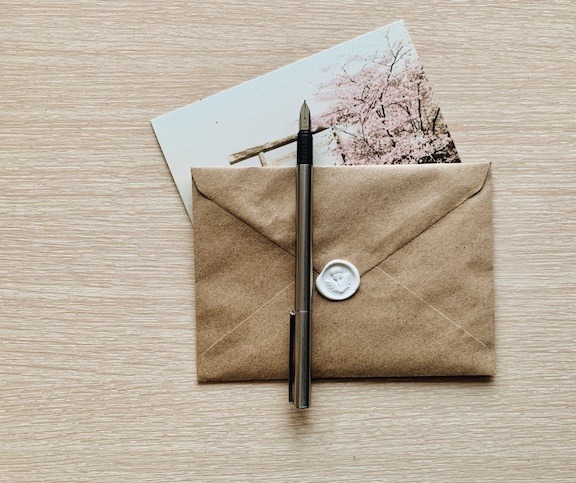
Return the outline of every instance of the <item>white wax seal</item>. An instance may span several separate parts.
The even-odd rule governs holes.
[[[327,264],[317,278],[316,283],[317,290],[326,298],[332,300],[345,300],[354,294],[357,290],[360,284],[360,274],[356,267],[351,263],[345,260],[336,259],[327,263]]]

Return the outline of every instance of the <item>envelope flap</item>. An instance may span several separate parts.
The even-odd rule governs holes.
[[[482,189],[490,168],[490,163],[473,164],[319,167],[314,169],[313,206],[314,228],[314,267],[318,272],[331,258],[347,259],[356,265],[362,275],[372,268]],[[295,224],[295,168],[192,168],[192,176],[200,193],[240,219],[290,253],[294,254]]]
[[[293,254],[295,238],[295,168],[249,168],[192,168],[192,176],[197,188],[200,193],[237,217],[278,245]]]

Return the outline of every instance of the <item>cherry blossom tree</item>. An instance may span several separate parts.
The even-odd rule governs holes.
[[[369,55],[351,55],[341,67],[341,71],[329,81],[318,86],[317,99],[331,107],[316,119],[316,124],[335,128],[338,142],[334,144],[334,150],[341,155],[344,164],[392,164],[454,162],[460,161],[438,106],[433,99],[430,86],[411,43],[405,40],[393,44],[387,39],[389,49]]]

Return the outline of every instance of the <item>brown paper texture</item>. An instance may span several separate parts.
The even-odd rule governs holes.
[[[330,301],[315,292],[313,296],[312,331],[312,369],[314,378],[492,375],[495,370],[492,255],[491,169],[489,163],[413,166],[371,166],[314,168],[313,207],[314,249],[313,256],[315,277],[332,258],[351,261],[360,271],[361,283],[357,293],[345,301]],[[285,379],[288,375],[289,314],[294,302],[295,168],[193,168],[193,218],[196,291],[197,376],[199,381],[219,381]]]

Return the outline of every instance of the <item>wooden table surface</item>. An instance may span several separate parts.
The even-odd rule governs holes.
[[[423,480],[468,481],[576,479],[576,279],[575,4],[570,0],[550,2],[392,1],[339,2],[323,0],[142,2],[0,0],[0,481],[241,480]],[[314,408],[297,414],[287,403],[284,382],[198,385],[195,381],[192,242],[190,224],[149,124],[151,118],[401,18],[405,19],[464,162],[492,161],[495,187],[495,256],[498,374],[492,381],[448,380],[321,382],[314,385]]]

